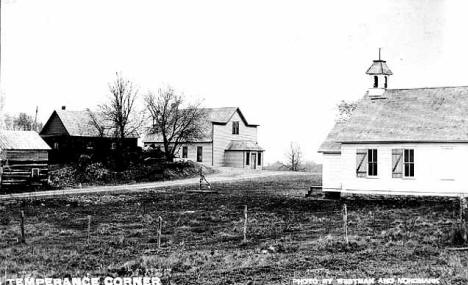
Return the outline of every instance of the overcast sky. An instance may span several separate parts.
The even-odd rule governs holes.
[[[45,122],[52,111],[65,104],[70,111],[91,108],[104,101],[108,93],[107,85],[118,71],[139,85],[142,94],[169,85],[194,99],[203,97],[206,107],[239,106],[249,122],[260,124],[258,141],[266,150],[265,161],[283,160],[290,141],[300,143],[306,159],[321,160],[316,151],[334,123],[337,103],[341,100],[357,100],[371,86],[365,72],[378,54],[378,47],[394,74],[389,81],[389,88],[468,85],[468,44],[466,32],[468,22],[466,1],[395,1],[290,1],[252,1],[193,1],[172,1],[2,0],[2,89],[6,98],[6,111],[32,113],[38,105],[40,118]]]

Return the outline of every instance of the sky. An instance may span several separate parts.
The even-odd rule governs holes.
[[[139,86],[140,96],[169,85],[192,101],[202,99],[206,107],[239,106],[249,123],[259,124],[258,143],[266,149],[265,162],[284,160],[290,142],[297,142],[301,147],[305,159],[321,162],[317,149],[335,122],[337,105],[342,100],[350,101],[360,99],[371,85],[366,70],[378,56],[378,48],[382,48],[382,56],[394,74],[389,80],[389,88],[402,88],[468,85],[467,68],[468,64],[467,9],[467,1],[409,0],[302,1],[248,0],[225,1],[217,0],[126,1],[116,0],[1,0],[1,91],[6,99],[5,110],[10,113],[21,112],[33,113],[38,105],[40,118],[44,123],[52,112],[64,105],[70,110],[92,108],[106,101],[108,86],[118,71]]]

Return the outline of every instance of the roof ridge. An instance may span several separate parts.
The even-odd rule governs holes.
[[[389,91],[408,90],[428,89],[435,89],[452,88],[468,88],[468,85],[463,85],[459,86],[442,86],[426,87],[422,87],[404,88],[388,88],[385,90]]]

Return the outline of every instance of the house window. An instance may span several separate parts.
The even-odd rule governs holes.
[[[39,177],[40,173],[40,169],[38,168],[32,168],[31,171],[31,176],[32,178],[36,178]]]
[[[378,76],[374,76],[374,88],[378,88]]]
[[[92,142],[88,142],[86,148],[89,150],[93,150],[94,148],[94,144]]]
[[[246,163],[244,164],[249,165],[250,165],[250,152],[246,152]]]
[[[407,177],[414,177],[414,149],[404,149],[404,176]]]
[[[57,142],[56,141],[53,145],[54,150],[59,150],[59,143]]]
[[[377,176],[377,149],[357,149],[356,156],[356,173],[357,177]]]
[[[117,148],[117,143],[116,142],[112,142],[111,144],[111,148],[112,150],[116,150]]]
[[[387,88],[388,84],[388,80],[386,75],[385,77],[384,86],[384,88]]]
[[[258,159],[258,165],[260,166],[262,163],[261,164],[262,160],[262,153],[260,152],[258,152],[258,157],[257,155]]]
[[[203,147],[199,146],[197,148],[197,162],[201,162],[203,161],[203,157],[202,152],[203,154]]]
[[[377,149],[368,149],[368,175],[371,176],[377,176]]]
[[[187,146],[183,146],[182,149],[182,158],[187,158],[188,156],[188,148]]]
[[[232,122],[232,134],[238,135],[239,133],[239,121],[236,121]]]
[[[395,178],[410,177],[414,177],[414,149],[392,149],[392,177]]]

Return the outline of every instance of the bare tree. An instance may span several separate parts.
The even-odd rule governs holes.
[[[3,115],[3,124],[2,129],[9,130],[14,130],[14,123],[13,125],[14,118],[11,114],[5,113]]]
[[[15,130],[29,131],[33,130],[34,121],[33,117],[25,113],[19,113],[18,116],[13,119],[13,126]]]
[[[136,107],[136,102],[138,94],[138,89],[133,82],[123,77],[118,73],[116,75],[116,79],[109,85],[110,95],[107,102],[99,106],[99,116],[102,116],[102,122],[100,127],[98,127],[98,131],[102,131],[105,129],[109,129],[115,138],[123,139],[127,137],[136,135],[141,127],[143,122],[143,118],[139,114]],[[98,121],[91,120],[95,123]]]
[[[88,112],[90,119],[88,123],[93,127],[95,128],[98,133],[99,138],[100,137],[104,137],[106,134],[108,130],[108,127],[104,124],[102,119],[102,115],[98,113],[91,111],[89,108],[85,110]]]
[[[172,161],[181,144],[188,141],[195,141],[202,138],[206,135],[206,111],[202,108],[200,103],[193,103],[185,104],[185,98],[181,95],[176,94],[172,88],[158,89],[158,94],[150,93],[144,98],[150,115],[152,119],[152,125],[149,132],[160,136],[162,140],[167,161]]]
[[[287,164],[285,164],[285,167],[291,171],[301,171],[303,170],[302,165],[302,152],[300,147],[298,143],[292,142],[291,141],[289,149],[286,155],[287,159]]]
[[[350,120],[349,119],[356,108],[357,106],[357,102],[349,101],[351,102],[349,102],[342,100],[337,106],[338,110],[337,121],[340,122],[344,122],[348,120]]]

